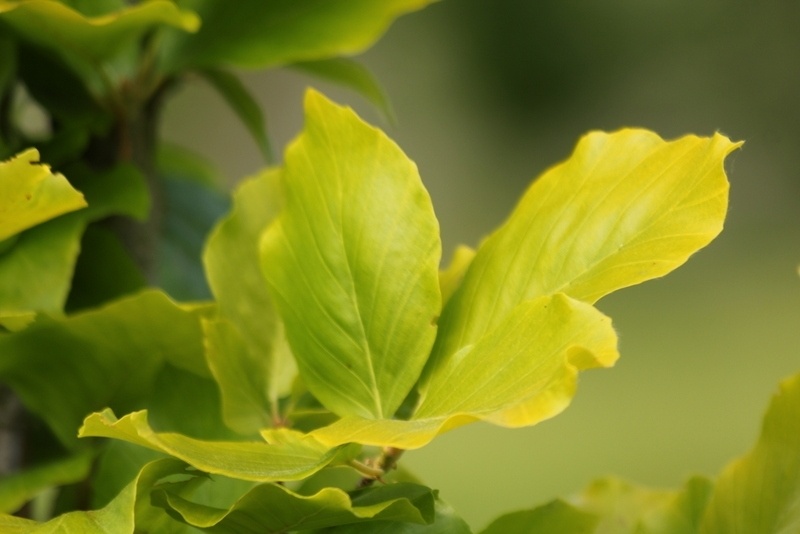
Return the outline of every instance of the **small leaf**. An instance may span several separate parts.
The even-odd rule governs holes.
[[[198,13],[204,24],[196,34],[172,31],[165,43],[162,56],[164,69],[170,73],[191,68],[225,65],[249,68],[263,68],[354,54],[367,48],[384,33],[393,20],[403,14],[425,7],[432,0],[349,0],[345,2],[332,2],[316,0],[295,0],[291,2],[265,2],[261,0],[238,0],[234,3],[217,0],[181,0],[179,5]]]
[[[459,245],[455,250],[450,261],[449,267],[439,272],[439,279],[444,306],[460,285],[464,276],[476,254],[475,250],[463,245]]]
[[[7,474],[0,480],[0,513],[13,513],[43,490],[49,487],[76,483],[84,479],[88,476],[93,460],[93,454],[85,451],[78,454],[29,467],[19,473]]]
[[[700,530],[701,534],[743,534],[747,533],[772,534],[792,534],[800,531],[800,452],[800,433],[797,426],[800,421],[800,373],[782,382],[777,394],[773,397],[762,424],[761,434],[756,445],[748,454],[728,465],[718,479]]]
[[[1,241],[59,215],[83,208],[87,205],[83,195],[72,187],[62,174],[52,173],[48,165],[40,164],[38,150],[30,149],[7,161],[0,163],[0,237]]]
[[[271,162],[273,157],[265,125],[264,115],[259,104],[249,92],[245,86],[235,74],[219,69],[204,69],[198,73],[213,86],[228,104],[245,126],[257,145],[265,162]]]
[[[588,513],[561,500],[557,500],[534,509],[509,513],[496,519],[479,534],[596,534],[599,518],[594,514]],[[612,530],[615,534],[620,531]]]
[[[79,432],[79,437],[105,437],[124,440],[181,459],[201,471],[246,480],[264,482],[298,480],[308,476],[345,456],[351,455],[356,449],[329,448],[313,438],[291,430],[280,429],[269,435],[273,443],[265,442],[206,441],[194,439],[181,434],[154,432],[147,422],[147,411],[135,412],[119,419],[108,409],[101,413],[95,413],[86,418]]]
[[[441,247],[431,201],[420,180],[416,167],[382,132],[365,124],[350,109],[337,106],[311,90],[306,97],[306,128],[287,150],[282,176],[286,201],[284,211],[265,233],[261,245],[261,261],[272,295],[285,323],[287,336],[304,380],[310,391],[328,408],[341,415],[353,414],[368,417],[391,417],[412,388],[426,360],[434,338],[441,300],[438,282],[438,267]]]
[[[279,186],[280,170],[268,170],[242,183],[234,194],[234,205],[230,214],[217,225],[209,237],[203,257],[209,283],[219,306],[219,324],[206,323],[206,332],[208,336],[207,357],[211,370],[220,387],[226,421],[234,429],[244,434],[251,434],[273,423],[279,413],[278,400],[289,393],[298,370],[286,343],[282,324],[275,309],[259,265],[258,243],[263,230],[276,217],[282,202]],[[248,379],[241,381],[243,373]]]
[[[418,523],[430,522],[433,518],[434,495],[430,489],[413,484],[402,483],[382,486],[359,492],[352,498],[339,488],[325,488],[310,496],[299,495],[280,485],[264,484],[256,486],[229,508],[224,510],[198,504],[170,493],[168,489],[154,495],[155,503],[174,511],[187,523],[195,527],[214,532],[234,532],[241,534],[283,533],[289,531],[314,529],[337,525],[348,524],[367,526],[370,532],[377,526],[387,522],[393,523],[400,521]]]
[[[300,62],[292,64],[291,67],[325,80],[334,82],[354,90],[363,96],[380,110],[386,120],[394,123],[396,119],[389,99],[382,87],[368,69],[362,65],[348,58],[333,58],[324,60]]]
[[[594,367],[612,365],[617,358],[616,337],[609,319],[591,306],[561,295],[551,297],[542,297],[519,305],[504,322],[474,346],[468,347],[431,373],[429,383],[416,411],[410,420],[373,420],[349,416],[311,433],[319,440],[330,445],[351,442],[411,449],[424,446],[440,433],[479,419],[509,428],[535,424],[558,413],[568,405],[574,394],[578,371]]]
[[[493,329],[521,301],[559,292],[590,303],[613,291],[667,274],[712,240],[721,231],[727,205],[728,187],[722,160],[739,145],[718,134],[708,139],[689,136],[667,143],[653,133],[641,130],[623,130],[610,134],[594,132],[582,138],[569,160],[548,170],[531,185],[506,223],[482,244],[461,285],[443,313],[432,362],[449,358]]]

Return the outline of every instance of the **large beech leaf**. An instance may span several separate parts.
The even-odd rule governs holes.
[[[195,31],[201,23],[195,14],[178,8],[173,1],[165,0],[153,0],[125,8],[113,13],[92,17],[88,17],[61,2],[50,0],[29,0],[24,2],[0,0],[0,19],[14,29],[23,40],[54,51],[94,63],[111,58],[127,45],[133,42],[149,31],[160,26],[170,26],[185,31]]]
[[[199,32],[190,35],[182,32],[171,32],[170,40],[166,41],[163,54],[163,66],[168,72],[195,67],[207,67],[227,64],[239,67],[260,68],[358,53],[371,45],[386,30],[393,20],[403,14],[423,8],[433,0],[353,0],[334,2],[323,0],[294,0],[288,1],[238,0],[234,3],[226,0],[181,0],[177,4],[199,14],[203,22]]]
[[[592,132],[581,139],[569,160],[549,169],[531,185],[506,223],[482,244],[459,290],[454,294],[442,316],[431,368],[477,341],[501,322],[518,303],[538,296],[562,292],[574,298],[592,303],[612,291],[664,275],[685,262],[692,253],[705,246],[721,231],[727,205],[728,184],[723,167],[724,157],[740,145],[718,134],[710,138],[687,136],[668,143],[649,131],[628,129],[612,133]]]
[[[285,324],[288,339],[304,380],[310,391],[328,408],[341,415],[358,415],[366,417],[391,417],[412,388],[426,360],[436,332],[436,319],[442,306],[437,273],[441,247],[431,201],[418,176],[417,168],[387,136],[361,121],[350,109],[337,106],[312,90],[306,94],[306,128],[288,148],[282,175],[286,205],[278,220],[269,227],[262,240],[261,260],[272,294]]]
[[[209,373],[204,367],[200,322],[201,310],[182,308],[157,291],[148,291],[113,303],[103,308],[81,313],[59,320],[41,318],[25,330],[0,337],[0,380],[12,387],[30,410],[46,421],[65,444],[76,445],[75,431],[87,413],[109,406],[124,411],[145,407],[153,391],[154,380],[166,363],[197,374]]]
[[[85,207],[86,201],[81,193],[73,188],[63,175],[52,172],[47,165],[39,164],[39,152],[34,149],[29,149],[10,160],[0,163],[0,242],[22,231],[37,225],[56,216]]]
[[[188,524],[210,532],[243,534],[280,533],[291,531],[315,529],[339,525],[354,525],[371,532],[384,522],[406,522],[414,524],[430,523],[434,517],[434,494],[429,488],[409,483],[397,483],[363,490],[355,493],[352,497],[338,488],[327,487],[312,495],[300,495],[282,486],[274,484],[262,484],[255,487],[244,495],[228,509],[221,509],[196,503],[171,493],[168,487],[154,494],[154,503],[168,509]]]
[[[800,373],[780,383],[779,392],[774,396],[763,421],[760,437],[755,447],[745,456],[727,466],[718,479],[700,530],[701,534],[743,534],[747,533],[772,534],[792,534],[800,532],[800,430]]]
[[[279,187],[280,170],[267,170],[241,184],[234,194],[233,209],[212,231],[203,254],[203,258],[209,283],[218,303],[218,321],[205,323],[207,342],[207,360],[221,391],[225,420],[230,427],[244,434],[254,433],[279,419],[278,399],[289,393],[297,369],[286,342],[282,324],[275,309],[259,265],[258,244],[264,229],[276,217],[281,205],[281,195]]]
[[[87,417],[79,432],[79,437],[107,437],[131,442],[180,459],[202,471],[240,479],[261,482],[297,480],[304,478],[330,464],[350,457],[359,447],[329,448],[312,437],[287,429],[277,429],[265,434],[265,442],[216,441],[198,440],[182,434],[154,431],[148,423],[146,411],[135,412],[118,419],[110,409]]]
[[[473,421],[481,420],[508,427],[531,425],[557,414],[566,407],[574,395],[578,371],[594,367],[612,365],[618,356],[616,348],[617,339],[609,319],[592,306],[559,294],[552,297],[542,297],[522,303],[496,328],[475,345],[465,348],[432,375],[428,388],[411,420],[372,420],[355,417],[345,417],[331,425],[312,432],[315,437],[330,445],[349,442],[398,447],[405,449],[422,447],[442,432]]]

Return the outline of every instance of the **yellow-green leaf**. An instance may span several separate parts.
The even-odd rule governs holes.
[[[800,373],[782,382],[768,409],[762,425],[761,434],[755,447],[746,455],[727,466],[719,478],[702,524],[701,534],[793,534],[800,531]]]
[[[410,420],[385,420],[345,417],[331,425],[315,431],[311,434],[328,445],[350,442],[410,449],[422,447],[440,433],[473,421],[481,420],[508,427],[516,427],[535,424],[562,411],[574,395],[578,371],[594,367],[612,365],[617,357],[616,336],[609,319],[591,306],[560,294],[552,297],[542,297],[521,304],[496,328],[475,345],[467,347],[431,373],[428,387],[421,397],[418,408]]]
[[[146,411],[135,412],[118,419],[111,410],[95,413],[86,418],[79,432],[79,437],[105,437],[124,440],[180,459],[202,471],[240,479],[262,482],[297,480],[304,478],[354,451],[352,448],[330,448],[310,436],[286,429],[276,429],[265,435],[270,441],[257,442],[211,441],[200,440],[176,433],[155,432],[148,423]]]
[[[49,166],[39,163],[39,152],[34,149],[30,149],[9,160],[0,163],[0,242],[18,233],[60,215],[85,207],[87,203],[82,194],[73,188],[63,175],[51,172]]]
[[[690,135],[668,143],[649,131],[628,129],[612,133],[593,132],[583,137],[568,160],[549,169],[531,185],[506,223],[482,244],[462,284],[443,313],[433,359],[446,359],[478,340],[498,324],[521,301],[559,292],[590,303],[613,291],[667,274],[712,240],[721,230],[727,207],[728,184],[723,167],[723,158],[740,145],[718,134],[706,139]]]
[[[282,177],[286,203],[282,213],[263,235],[260,260],[275,302],[286,325],[287,337],[307,387],[326,407],[341,415],[358,415],[366,417],[391,417],[414,385],[427,358],[436,330],[435,322],[441,306],[438,272],[441,246],[430,197],[421,182],[415,165],[380,131],[362,122],[352,110],[334,104],[312,90],[305,98],[306,124],[304,132],[287,149]]]

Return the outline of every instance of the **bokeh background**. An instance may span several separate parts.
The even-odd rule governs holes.
[[[592,2],[573,0],[447,0],[399,20],[373,49],[361,56],[391,96],[398,122],[392,126],[358,95],[287,70],[242,74],[265,109],[274,146],[281,147],[301,130],[303,88],[312,84],[386,130],[419,166],[441,222],[446,257],[459,242],[474,245],[501,222],[532,179],[548,166],[567,157],[579,135],[589,130],[641,125],[670,138],[689,133],[708,135],[716,131],[747,143],[726,164],[732,184],[729,217],[723,235],[672,275],[607,297],[598,306],[613,318],[621,338],[622,358],[615,369],[585,373],[572,406],[557,418],[529,429],[507,430],[479,424],[453,431],[422,450],[409,453],[403,461],[444,497],[477,529],[500,513],[574,493],[595,477],[612,474],[655,487],[677,487],[692,473],[715,476],[730,459],[745,452],[755,440],[763,411],[779,380],[800,368],[800,2],[607,0]],[[263,166],[256,148],[240,124],[211,90],[199,83],[188,84],[166,109],[164,137],[201,151],[217,165],[231,184]]]

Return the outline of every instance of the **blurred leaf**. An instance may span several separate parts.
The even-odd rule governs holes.
[[[435,503],[435,514],[432,522],[428,524],[411,523],[406,521],[378,521],[365,525],[357,523],[348,525],[334,527],[317,531],[315,534],[355,534],[367,532],[371,534],[471,534],[472,531],[464,520],[457,516],[453,509],[437,499]]]
[[[797,428],[800,421],[800,373],[782,382],[777,394],[773,397],[762,424],[761,434],[755,447],[748,454],[727,466],[718,480],[700,529],[701,534],[743,534],[747,533],[772,534],[792,534],[800,532],[800,433]]]
[[[610,134],[594,132],[583,137],[568,161],[554,166],[533,182],[506,223],[482,244],[462,283],[443,312],[435,348],[426,372],[431,371],[494,329],[522,301],[558,292],[591,303],[610,292],[664,275],[685,262],[690,255],[710,242],[721,230],[727,205],[728,184],[723,167],[724,157],[740,145],[716,133],[712,138],[685,137],[668,143],[649,131],[629,129]]]
[[[446,305],[452,295],[460,285],[466,272],[475,256],[476,252],[471,248],[463,245],[459,245],[454,252],[447,268],[440,271],[439,278],[443,301],[443,305]]]
[[[112,57],[128,44],[140,38],[147,32],[160,26],[170,26],[187,32],[196,31],[200,21],[194,13],[182,10],[169,0],[153,0],[133,6],[129,6],[117,12],[95,17],[88,17],[60,2],[52,0],[30,0],[23,2],[0,0],[0,19],[7,24],[24,40],[62,54],[67,53],[96,64]]]
[[[18,64],[19,76],[29,94],[51,115],[69,128],[85,130],[98,133],[102,132],[111,125],[112,117],[102,106],[90,90],[91,80],[82,79],[81,74],[60,58],[57,51],[45,49],[28,43],[21,43],[18,47]]]
[[[0,513],[15,513],[19,508],[46,488],[78,482],[86,478],[90,470],[94,454],[84,452],[64,458],[28,467],[23,471],[9,475],[4,475],[0,482]]]
[[[260,106],[237,76],[230,72],[218,69],[203,69],[198,73],[211,84],[229,105],[249,132],[258,147],[265,162],[271,162],[273,157],[268,136],[266,129],[264,116]]]
[[[288,429],[277,429],[266,435],[266,442],[216,441],[197,440],[178,433],[161,433],[153,431],[147,420],[147,411],[134,412],[118,420],[111,410],[106,410],[101,413],[95,413],[86,418],[79,432],[79,437],[105,437],[123,440],[143,446],[183,460],[201,471],[246,480],[262,482],[297,480],[304,478],[330,464],[352,455],[358,448],[330,448],[308,436]]]
[[[305,72],[317,77],[337,83],[356,91],[377,107],[387,121],[395,122],[396,118],[389,99],[384,90],[369,70],[362,65],[348,58],[333,58],[324,60],[300,62],[292,64],[291,67]]]
[[[202,362],[201,330],[197,311],[182,309],[160,292],[148,291],[113,303],[105,307],[58,320],[42,318],[22,332],[0,336],[0,379],[14,389],[27,408],[45,420],[64,444],[73,447],[77,444],[75,433],[85,415],[108,405],[123,412],[143,407],[152,394],[154,380],[166,361],[185,368],[192,359]]]
[[[11,36],[4,33],[0,33],[0,95],[4,95],[10,88],[14,79],[17,67],[16,54],[16,48],[15,43]]]
[[[173,143],[163,141],[158,144],[156,151],[157,173],[164,179],[194,182],[213,189],[219,187],[222,180],[219,172],[207,158],[189,149]]]
[[[336,488],[325,488],[310,496],[299,495],[279,485],[265,484],[256,486],[235,503],[231,508],[226,510],[200,505],[174,495],[167,490],[154,495],[155,503],[175,511],[188,524],[212,532],[245,534],[282,533],[289,531],[314,529],[343,524],[368,525],[371,533],[375,526],[387,521],[401,521],[419,523],[430,522],[433,518],[434,496],[430,489],[423,486],[401,483],[372,488],[357,493],[352,499],[343,491]]]
[[[37,312],[59,315],[63,309],[69,290],[75,263],[79,250],[80,238],[88,222],[114,214],[119,214],[142,218],[146,216],[149,205],[149,198],[146,187],[138,171],[132,166],[119,166],[109,171],[101,172],[91,171],[81,165],[72,165],[67,171],[74,186],[82,191],[89,206],[75,213],[64,215],[21,233],[11,247],[0,255],[0,324],[15,330],[28,323]]]
[[[201,259],[205,242],[214,225],[225,213],[230,205],[227,198],[214,188],[197,181],[174,179],[168,176],[162,175],[162,183],[164,192],[165,214],[158,252],[158,284],[173,297],[183,300],[195,300],[208,299],[211,295],[206,279]]]
[[[298,0],[278,2],[265,2],[261,0],[239,0],[234,3],[224,0],[181,0],[177,3],[183,8],[196,12],[204,22],[196,34],[171,31],[165,40],[163,50],[163,68],[170,72],[192,68],[224,65],[251,68],[261,68],[354,54],[367,48],[384,33],[393,20],[403,14],[424,8],[432,0],[349,0],[345,2],[331,2],[323,0]]]
[[[372,420],[355,417],[345,417],[331,425],[312,432],[313,436],[329,445],[351,442],[411,449],[424,446],[440,433],[476,420],[481,420],[508,427],[531,425],[557,414],[566,407],[574,395],[578,371],[594,367],[612,365],[617,357],[616,336],[609,319],[589,305],[559,294],[552,297],[542,297],[520,304],[499,326],[473,346],[468,347],[432,374],[428,388],[411,420]]]
[[[0,513],[0,531],[6,534],[27,534],[33,532],[35,528],[38,528],[38,524],[34,521],[27,519]]]
[[[0,226],[0,241],[1,241],[59,215],[85,207],[87,203],[82,194],[74,189],[63,175],[51,172],[50,167],[44,164],[39,164],[39,152],[34,149],[29,149],[10,160],[0,163]]]
[[[391,417],[413,386],[427,358],[436,330],[434,322],[441,305],[438,281],[438,266],[441,248],[436,220],[429,196],[421,182],[415,165],[381,132],[361,121],[349,108],[339,107],[311,90],[306,95],[306,124],[304,132],[287,148],[282,176],[286,202],[279,218],[266,230],[261,245],[261,262],[275,302],[286,325],[286,333],[307,388],[330,410],[342,415],[352,414],[368,417]]]
[[[279,186],[280,170],[268,170],[242,183],[234,194],[234,205],[229,215],[218,224],[209,237],[203,256],[209,282],[219,307],[219,322],[206,324],[206,332],[209,337],[207,359],[220,388],[226,422],[234,429],[244,434],[250,434],[272,424],[279,414],[278,399],[288,394],[297,372],[296,365],[285,340],[282,324],[276,313],[259,265],[258,242],[263,231],[279,212],[283,200]]]
[[[72,286],[66,307],[69,312],[99,306],[104,303],[133,293],[146,287],[146,281],[138,268],[113,232],[102,226],[90,225],[83,234],[80,246],[80,254],[75,265]]]
[[[594,534],[598,532],[597,527],[599,518],[593,514],[581,510],[561,500],[557,500],[548,504],[529,510],[508,513],[496,519],[480,533],[483,534]],[[613,530],[611,532],[621,532]]]

